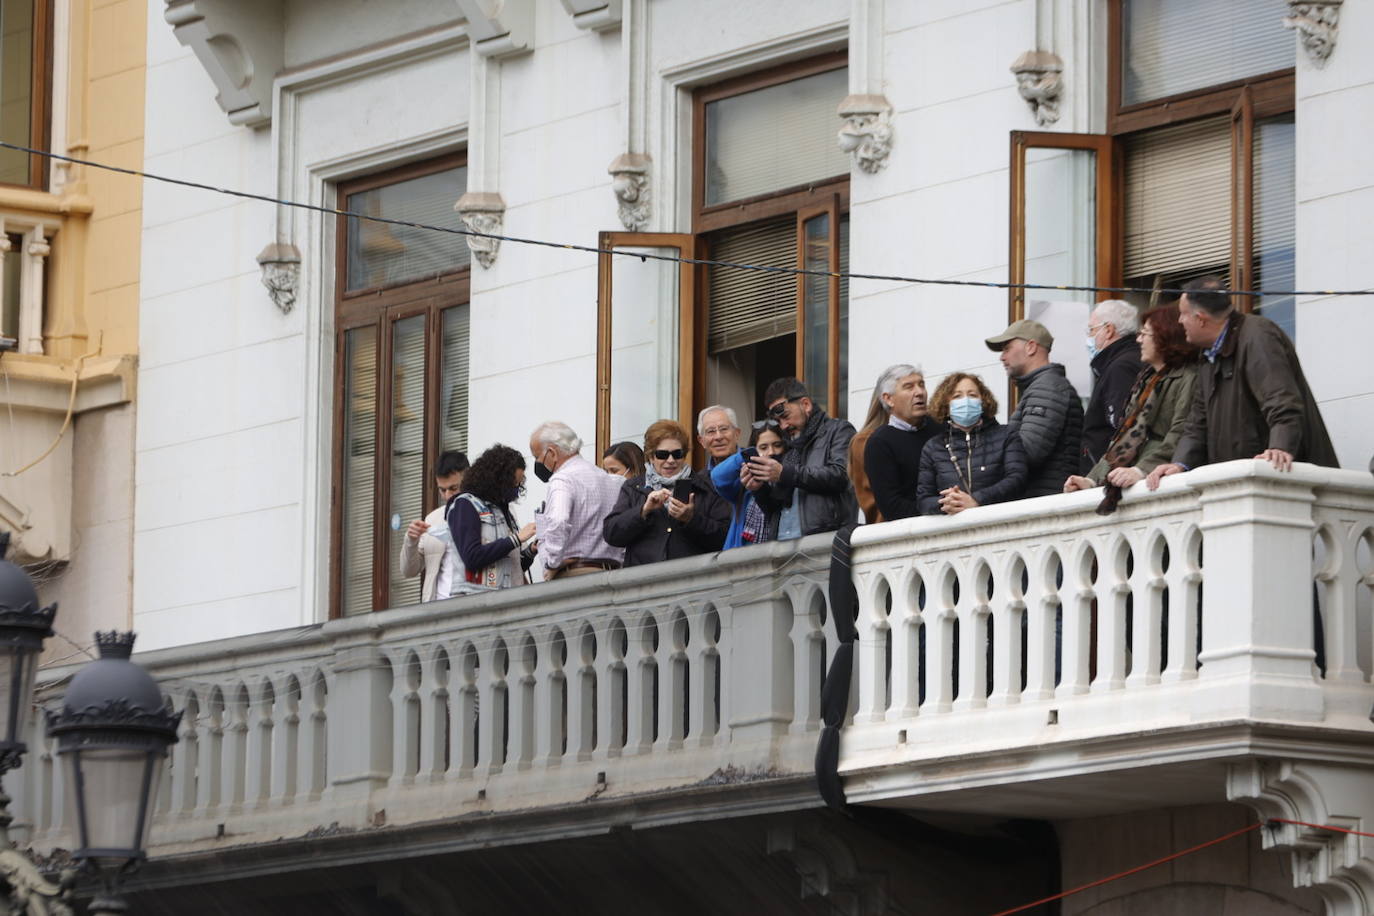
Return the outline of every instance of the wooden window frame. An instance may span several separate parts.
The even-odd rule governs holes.
[[[838,193],[831,193],[828,200],[798,209],[796,219],[797,266],[804,269],[807,262],[805,225],[809,220],[823,216],[829,219],[829,254],[827,268],[832,274],[827,281],[828,304],[827,313],[827,355],[826,404],[833,415],[838,415],[836,408],[840,394],[839,387],[839,326],[840,316],[839,299],[840,221],[843,214]],[[805,378],[807,325],[806,317],[806,286],[809,276],[800,273],[796,275],[797,286],[796,325],[796,354],[797,378],[809,386],[811,382]]]
[[[52,101],[51,97],[53,82],[54,0],[35,0],[33,7],[32,65],[30,71],[30,124],[27,145],[36,150],[48,150],[51,141]],[[28,180],[22,184],[11,183],[3,186],[47,190],[49,186],[49,160],[43,156],[28,154]]]
[[[343,616],[342,552],[344,540],[343,433],[347,421],[345,340],[349,331],[368,326],[376,327],[376,369],[373,491],[372,550],[372,602],[374,611],[389,608],[389,528],[392,427],[392,335],[395,322],[417,315],[425,315],[425,422],[422,467],[422,513],[427,514],[437,506],[437,496],[430,482],[439,445],[439,411],[430,409],[442,384],[443,318],[445,310],[470,303],[470,266],[401,284],[347,292],[348,218],[336,219],[336,248],[334,338],[334,420],[331,498],[329,619]],[[467,164],[465,154],[459,153],[429,159],[338,185],[336,199],[344,209],[350,195]]]
[[[598,458],[610,445],[612,361],[613,259],[632,256],[606,253],[617,248],[676,248],[682,258],[699,258],[699,240],[691,234],[680,233],[626,232],[601,232],[598,237],[598,279],[595,448]],[[704,393],[704,373],[699,371],[696,356],[705,347],[705,327],[700,311],[700,298],[695,291],[700,287],[701,269],[698,265],[680,263],[678,270],[678,420],[689,432],[694,431],[693,408]]]

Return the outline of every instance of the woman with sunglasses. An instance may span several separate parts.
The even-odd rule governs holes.
[[[645,453],[648,460],[644,473],[626,481],[615,508],[605,520],[603,533],[607,544],[626,549],[624,565],[628,567],[721,550],[730,523],[731,507],[714,491],[708,471],[694,475],[688,461],[688,434],[677,422],[660,419],[645,432]]]
[[[711,470],[711,478],[718,494],[734,505],[734,512],[724,544],[724,550],[777,539],[779,512],[766,510],[755,498],[754,492],[745,487],[745,453],[742,451],[721,461]],[[749,444],[761,456],[780,461],[786,447],[777,420],[767,419],[753,423]]]

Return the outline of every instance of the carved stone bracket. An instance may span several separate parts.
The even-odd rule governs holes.
[[[1297,30],[1303,47],[1313,65],[1319,68],[1323,67],[1334,49],[1338,33],[1340,8],[1343,0],[1288,0],[1290,12],[1283,20],[1284,27]]]
[[[271,243],[265,247],[257,257],[262,273],[262,281],[275,305],[285,314],[291,311],[296,300],[299,284],[301,256],[295,244]]]
[[[496,59],[522,54],[532,49],[534,37],[533,0],[456,0],[456,4],[468,23],[468,33],[474,51],[481,56]]]
[[[618,202],[618,212],[622,225],[629,231],[640,231],[646,228],[650,219],[650,200],[649,171],[652,158],[646,154],[627,153],[619,156],[608,166],[608,171],[614,178],[612,188]]]
[[[623,0],[560,0],[563,7],[572,18],[575,25],[579,28],[597,31],[606,31],[619,27],[623,14]]]
[[[767,853],[788,858],[801,879],[801,898],[819,896],[825,899],[835,911],[850,916],[885,916],[889,911],[886,879],[882,873],[861,870],[857,856],[844,840],[832,832],[804,827],[799,831],[794,823],[782,822],[770,827],[767,836]]]
[[[1266,819],[1277,818],[1368,832],[1374,824],[1374,773],[1367,766],[1287,760],[1272,760],[1230,765],[1227,777],[1228,799],[1245,803]],[[1286,848],[1291,854],[1293,880],[1295,887],[1311,887],[1324,897],[1329,916],[1352,916],[1374,912],[1374,852],[1368,839],[1346,833],[1278,823],[1262,828],[1264,848]]]
[[[485,235],[467,235],[468,248],[481,267],[488,269],[494,265],[501,240],[487,236],[502,234],[506,206],[500,194],[493,192],[468,192],[461,197],[455,207],[465,225],[471,231]]]
[[[1029,104],[1038,125],[1047,126],[1059,120],[1060,115],[1059,106],[1063,85],[1062,75],[1063,63],[1059,56],[1051,52],[1037,50],[1024,52],[1009,68],[1016,78],[1019,94]]]
[[[838,114],[845,121],[838,134],[840,149],[852,155],[855,165],[864,172],[875,173],[886,165],[893,139],[892,106],[883,95],[848,95],[838,108]]]
[[[216,100],[233,124],[260,127],[269,124],[272,118],[273,82],[284,63],[283,5],[277,0],[168,0],[164,16],[181,44],[192,49],[217,89]]]

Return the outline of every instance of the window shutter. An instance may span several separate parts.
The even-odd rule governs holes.
[[[794,274],[711,267],[709,293],[708,349],[712,354],[796,332],[796,281]],[[796,266],[796,217],[790,215],[719,232],[712,236],[710,258],[714,260],[791,268]]]
[[[1282,21],[1291,12],[1285,0],[1126,0],[1124,15],[1124,53],[1122,104],[1131,105],[1292,67],[1295,63],[1297,42]]]
[[[1152,131],[1129,139],[1126,150],[1124,275],[1131,283],[1156,276],[1225,271],[1230,262],[1230,215],[1231,195],[1229,118],[1225,116]]]

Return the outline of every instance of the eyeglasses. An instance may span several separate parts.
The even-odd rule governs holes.
[[[1108,326],[1107,322],[1096,325],[1089,325],[1088,330],[1089,335],[1094,335],[1102,329]]]
[[[679,460],[683,459],[686,454],[685,449],[680,448],[672,450],[660,449],[652,451],[653,458],[661,461],[670,459]]]
[[[703,430],[701,435],[705,437],[712,437],[720,435],[725,435],[731,432],[736,427],[730,426],[718,426]]]
[[[781,401],[771,406],[767,410],[768,416],[775,419],[781,419],[785,414],[787,404],[799,401],[803,398],[799,396],[797,397],[788,398],[784,401]]]

